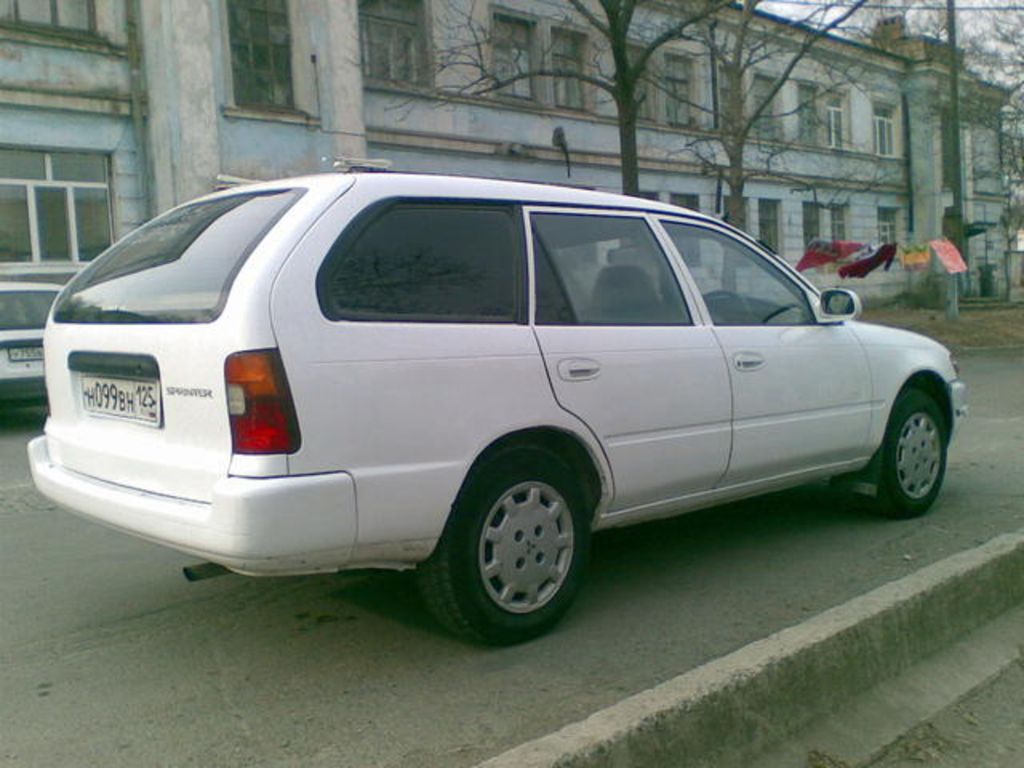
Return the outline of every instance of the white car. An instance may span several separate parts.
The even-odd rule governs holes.
[[[43,365],[43,331],[51,305],[62,286],[29,282],[0,282],[0,408],[14,404],[44,403],[46,394]]]
[[[848,290],[819,291],[752,239],[713,218],[657,202],[558,187],[451,177],[369,174],[320,176],[267,183],[215,194],[169,212],[120,241],[75,278],[55,305],[44,339],[51,417],[29,451],[34,480],[42,493],[81,516],[247,575],[299,574],[368,567],[416,570],[431,611],[449,628],[487,642],[518,642],[550,628],[577,594],[593,531],[672,515],[812,481],[855,473],[890,516],[924,513],[940,491],[949,439],[966,408],[966,390],[945,347],[912,333],[853,322],[860,303]]]

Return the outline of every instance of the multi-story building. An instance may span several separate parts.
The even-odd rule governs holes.
[[[0,0],[0,274],[67,276],[116,238],[163,209],[238,180],[332,171],[336,157],[385,158],[397,170],[470,174],[620,189],[619,141],[614,104],[598,89],[571,77],[529,76],[484,95],[465,88],[466,62],[453,55],[469,33],[490,32],[478,51],[497,74],[574,68],[599,59],[599,43],[583,21],[537,0],[501,0],[489,5],[461,0]],[[918,243],[942,234],[944,210],[951,204],[947,59],[938,44],[905,37],[899,25],[888,25],[871,45],[831,37],[823,40],[786,83],[749,143],[746,228],[795,262],[813,237]],[[638,139],[641,193],[709,211],[721,211],[723,187],[713,147],[717,97],[711,56],[694,40],[663,45],[650,65],[658,87],[649,87],[640,112]],[[1007,251],[1001,221],[1005,203],[994,117],[1002,97],[1001,91],[971,80],[965,82],[964,160],[972,255],[995,262]],[[898,269],[868,278],[869,291],[892,296],[908,289],[911,277]],[[744,83],[754,97],[777,74],[769,68],[747,72]],[[759,23],[785,30],[784,22],[765,15]],[[814,279],[835,284],[837,276],[825,272]]]

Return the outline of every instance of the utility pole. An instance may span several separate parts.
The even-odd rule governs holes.
[[[951,219],[951,239],[967,263],[967,240],[965,236],[964,215],[964,188],[961,136],[961,127],[959,84],[959,60],[955,8],[955,0],[947,0],[947,20],[951,90],[951,126],[947,129],[952,131],[952,167],[954,171],[951,181],[953,194],[953,213]],[[955,320],[959,317],[958,275],[954,274],[947,274],[946,319]]]

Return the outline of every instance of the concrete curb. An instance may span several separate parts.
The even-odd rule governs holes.
[[[999,536],[982,546],[953,556],[647,690],[637,694],[551,734],[516,747],[481,764],[478,768],[619,768],[639,766],[741,766],[749,756],[786,737],[861,692],[900,673],[1024,600],[1024,531]]]

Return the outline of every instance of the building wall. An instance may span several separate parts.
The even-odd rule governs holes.
[[[620,189],[618,124],[609,97],[595,88],[584,89],[584,110],[556,107],[551,78],[535,78],[531,101],[499,96],[438,95],[435,86],[456,87],[468,76],[466,67],[434,68],[467,35],[466,14],[485,30],[495,9],[531,21],[538,39],[533,55],[543,57],[551,28],[566,25],[583,32],[587,25],[553,13],[550,3],[516,0],[490,5],[462,0],[426,3],[420,26],[428,76],[415,83],[373,78],[360,48],[360,3],[355,0],[287,0],[287,18],[291,98],[287,104],[254,104],[242,97],[232,67],[233,26],[228,0],[148,0],[138,3],[142,70],[137,82],[147,110],[133,121],[128,0],[95,0],[95,29],[85,31],[47,30],[0,22],[0,146],[96,152],[110,158],[111,232],[117,238],[152,215],[236,180],[271,178],[330,170],[337,157],[380,157],[398,170],[465,174],[571,184],[608,190]],[[804,203],[826,206],[818,215],[823,236],[831,232],[829,205],[845,206],[847,240],[877,240],[879,208],[898,209],[897,234],[901,242],[920,242],[941,234],[943,212],[950,199],[942,180],[941,65],[868,47],[827,40],[816,55],[800,64],[778,98],[782,142],[749,142],[746,167],[763,171],[747,182],[748,230],[758,236],[760,200],[778,201],[778,249],[794,263],[805,248]],[[721,210],[722,185],[707,165],[711,116],[710,57],[692,42],[678,42],[668,49],[692,57],[690,95],[703,106],[685,129],[667,125],[662,93],[652,93],[653,110],[640,124],[641,192],[665,200],[696,194],[703,211]],[[838,69],[847,77],[839,86],[845,106],[843,147],[832,150],[820,137],[812,144],[798,145],[797,82],[835,85]],[[971,127],[964,155],[969,165],[969,221],[1000,221],[1003,202],[1001,178],[990,168],[997,143],[990,129]],[[898,268],[852,284],[883,299],[905,292],[913,277]],[[886,158],[875,153],[874,104],[889,105],[895,114],[893,152]],[[971,251],[999,258],[1006,248],[998,227],[974,238]],[[571,170],[551,140],[559,127],[570,147]],[[838,284],[835,273],[824,269],[809,276],[821,285]],[[20,268],[0,263],[0,273]]]

